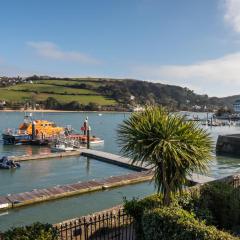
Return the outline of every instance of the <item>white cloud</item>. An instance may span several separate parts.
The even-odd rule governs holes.
[[[134,69],[134,73],[139,77],[146,79],[151,79],[159,81],[170,84],[180,85],[186,87],[192,88],[198,92],[205,93],[212,95],[225,96],[229,95],[240,94],[240,52],[235,53],[227,55],[216,59],[203,61],[198,63],[187,65],[172,65],[150,66],[141,66]]]
[[[224,17],[225,21],[231,25],[235,32],[240,33],[240,0],[224,0],[225,4],[225,12],[226,10]]]
[[[84,64],[98,64],[101,62],[96,59],[89,56],[80,52],[74,51],[66,51],[62,50],[55,44],[54,43],[45,41],[45,42],[39,41],[41,42],[29,42],[27,43],[28,45],[29,46],[36,50],[37,54],[42,57],[48,58],[49,59],[65,61],[76,62]]]

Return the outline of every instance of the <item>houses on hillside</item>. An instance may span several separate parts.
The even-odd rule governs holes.
[[[22,77],[16,76],[18,77],[12,77],[0,76],[0,87],[10,86],[15,85],[20,83],[24,83],[27,82],[27,79]]]

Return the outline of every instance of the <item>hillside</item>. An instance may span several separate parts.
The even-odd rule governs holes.
[[[96,110],[100,109],[105,110],[127,110],[137,105],[150,104],[161,104],[172,109],[187,110],[211,110],[218,107],[227,106],[231,107],[233,102],[240,96],[221,98],[210,98],[206,95],[200,95],[196,94],[190,89],[182,87],[142,81],[126,79],[114,79],[92,78],[55,78],[43,79],[36,76],[28,78],[26,82],[3,87],[0,88],[0,99],[7,102],[8,107],[28,107],[34,104],[41,108],[56,109],[83,110]]]

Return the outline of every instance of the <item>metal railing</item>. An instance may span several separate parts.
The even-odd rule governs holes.
[[[114,213],[112,212],[103,213],[98,215],[87,217],[82,218],[62,224],[56,226],[57,230],[59,234],[59,240],[135,240],[134,222],[132,217],[128,215],[121,209]]]

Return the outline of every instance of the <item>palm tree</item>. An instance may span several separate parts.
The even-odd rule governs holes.
[[[175,114],[168,113],[166,109],[162,107],[152,106],[147,106],[143,112],[134,113],[118,127],[118,138],[123,155],[132,159],[132,163],[137,163],[150,167],[154,173],[153,179],[158,193],[163,193],[163,202],[166,206],[170,204],[171,195],[181,191],[186,183],[188,175],[195,171],[202,173],[206,172],[208,164],[211,158],[213,143],[210,136],[206,131],[199,127],[197,123],[192,121],[187,121],[184,117],[174,113]]]

